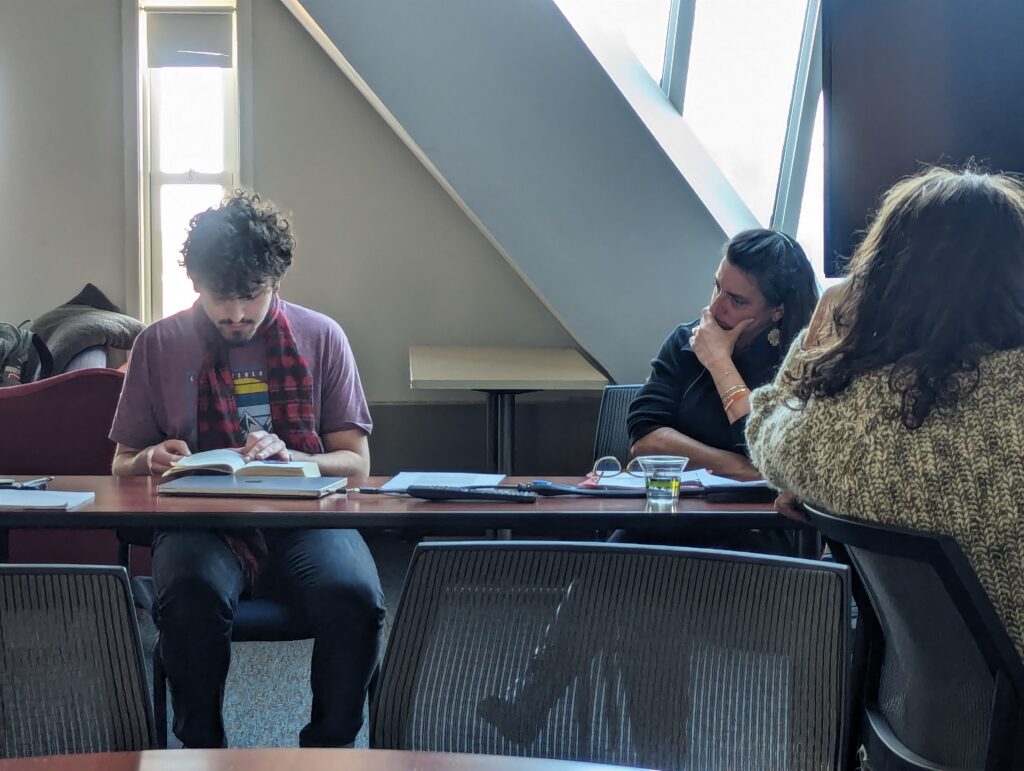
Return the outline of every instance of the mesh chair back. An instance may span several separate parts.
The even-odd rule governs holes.
[[[629,459],[631,444],[627,428],[627,418],[630,405],[642,387],[641,383],[625,385],[607,385],[604,389],[599,411],[594,453],[595,460],[605,456],[614,456],[624,463]]]
[[[876,722],[882,725],[889,753],[905,758],[910,750],[919,768],[947,767],[961,769],[1016,767],[1008,765],[1014,731],[1021,740],[1017,711],[1024,693],[1024,666],[962,551],[952,538],[843,519],[812,510],[812,522],[821,529],[840,556],[854,565],[871,608],[862,608],[872,641],[863,697],[870,730]],[[1000,687],[1017,691],[1004,715],[995,711],[1004,700]],[[883,758],[869,758],[874,768],[886,768]]]
[[[414,554],[371,709],[371,746],[412,750],[480,753],[600,762],[665,769],[818,769],[838,767],[841,755],[849,604],[848,579],[844,567],[790,559],[681,548],[595,543],[493,543],[421,544]]]
[[[109,475],[115,447],[108,437],[124,379],[123,373],[109,369],[89,369],[74,371],[31,383],[0,389],[0,424],[7,436],[18,437],[18,442],[0,443],[0,473],[9,474]]]
[[[898,738],[913,752],[938,764],[954,768],[985,768],[995,681],[972,635],[932,567],[913,560],[849,548],[853,564],[865,578],[885,643],[881,656],[876,707]]]
[[[154,746],[154,730],[144,672],[140,637],[125,570],[119,567],[2,566],[0,573],[0,758],[97,752],[145,750]]]

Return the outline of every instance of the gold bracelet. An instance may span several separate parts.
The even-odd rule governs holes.
[[[742,390],[732,395],[724,404],[724,411],[726,412],[738,401],[746,396],[748,396],[750,392],[745,386]]]
[[[727,390],[725,394],[721,397],[723,404],[732,396],[737,393],[744,390],[748,390],[745,384],[741,384],[733,387]]]

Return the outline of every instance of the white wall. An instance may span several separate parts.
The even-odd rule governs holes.
[[[688,177],[693,161],[710,167],[710,158],[689,131],[691,164],[677,166],[553,0],[386,0],[283,0],[350,77],[368,92],[492,236],[503,254],[537,291],[575,339],[619,382],[635,382],[649,374],[649,358],[678,321],[696,318],[708,298],[710,281],[726,237],[723,226],[735,227],[742,215],[719,222]],[[680,133],[688,130],[663,94],[659,94],[663,113],[673,112]],[[620,50],[641,68],[622,40]],[[651,91],[658,90],[644,73]]]
[[[573,345],[567,333],[278,0],[253,0],[253,103],[254,187],[292,213],[298,244],[295,261],[285,281],[283,296],[333,315],[348,332],[356,352],[370,401],[452,400],[470,398],[461,392],[411,392],[408,386],[408,346],[414,344],[536,345],[550,346]]]
[[[254,187],[292,212],[299,245],[295,264],[285,282],[286,297],[334,316],[346,327],[357,354],[370,401],[458,401],[478,398],[463,392],[411,392],[408,386],[408,345],[418,344],[572,345],[565,331],[278,1],[252,0]],[[121,0],[1,0],[0,5],[0,206],[5,234],[0,243],[0,320],[17,322],[38,315],[71,297],[89,280],[126,308],[121,11]]]
[[[71,298],[89,280],[122,307],[125,300],[123,121],[120,0],[1,0],[0,5],[0,220],[0,320],[19,323]]]

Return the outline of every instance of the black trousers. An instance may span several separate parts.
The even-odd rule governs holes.
[[[360,534],[354,530],[264,530],[270,555],[253,593],[292,604],[308,617],[315,638],[311,664],[312,714],[299,736],[300,746],[344,746],[353,742],[363,722],[362,710],[369,681],[377,665],[381,632],[385,615],[383,594],[374,560]],[[205,748],[227,746],[222,716],[224,686],[230,662],[230,642],[234,609],[245,584],[239,560],[215,532],[175,530],[158,532],[153,541],[153,574],[157,595],[155,620],[159,633],[160,653],[171,689],[175,734],[186,747]]]

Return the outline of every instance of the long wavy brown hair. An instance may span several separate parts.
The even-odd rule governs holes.
[[[950,411],[978,385],[980,358],[989,353],[1024,346],[1024,188],[1017,178],[970,169],[935,168],[900,181],[884,194],[879,209],[852,258],[848,278],[833,307],[834,339],[811,357],[801,376],[793,380],[795,395],[803,405],[813,396],[835,396],[862,374],[891,366],[888,385],[901,402],[890,414],[910,429],[919,428],[933,410]]]

